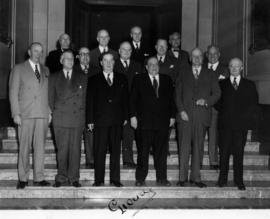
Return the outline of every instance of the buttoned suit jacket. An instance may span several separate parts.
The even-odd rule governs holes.
[[[40,83],[39,83],[34,71],[31,66],[28,60],[24,62],[15,66],[11,72],[9,82],[9,96],[11,107],[12,117],[20,115],[22,119],[35,118],[48,118],[50,112],[48,100],[48,82],[49,72],[48,68],[40,64]]]
[[[150,56],[151,56],[152,53],[148,47],[144,42],[145,41],[141,41],[140,48],[138,49],[135,48],[132,41],[130,41],[131,47],[132,45],[132,50],[131,59],[137,62],[138,62],[142,65],[146,64],[145,63],[145,60]]]
[[[159,73],[161,74],[165,74],[171,77],[174,85],[176,80],[180,72],[180,70],[177,63],[175,59],[167,55],[166,54],[164,60],[161,64],[159,61]]]
[[[175,59],[180,66],[183,65],[189,64],[189,55],[187,51],[179,49],[181,50],[179,50],[179,54],[178,58],[176,57],[175,56],[170,48],[167,52],[167,55],[170,57]]]

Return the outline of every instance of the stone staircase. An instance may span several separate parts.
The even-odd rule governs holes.
[[[32,172],[31,170],[29,186],[22,190],[16,190],[17,176],[17,166],[18,144],[16,138],[16,133],[14,127],[7,128],[1,143],[2,145],[0,153],[0,202],[4,199],[20,199],[24,200],[47,199],[98,199],[109,200],[113,199],[117,200],[130,199],[144,193],[145,194],[150,194],[139,197],[143,199],[160,200],[172,200],[203,199],[215,200],[230,199],[247,199],[254,200],[263,199],[265,200],[270,199],[270,184],[269,155],[259,155],[259,142],[251,142],[251,132],[248,133],[248,141],[245,148],[244,165],[244,179],[246,187],[246,191],[239,191],[233,184],[232,179],[233,175],[231,169],[229,173],[229,182],[227,187],[219,188],[215,186],[218,176],[218,171],[209,169],[209,160],[207,152],[207,141],[205,141],[205,154],[203,160],[203,166],[201,171],[202,179],[208,186],[207,188],[198,188],[191,185],[184,187],[177,187],[176,184],[179,178],[177,145],[175,139],[175,131],[172,130],[169,143],[170,147],[170,156],[168,156],[168,178],[172,183],[172,187],[158,187],[155,183],[155,171],[153,165],[153,158],[151,155],[149,160],[150,164],[149,168],[149,173],[146,180],[147,187],[135,187],[135,169],[123,169],[121,165],[121,181],[125,186],[121,188],[117,188],[109,186],[109,155],[107,155],[106,162],[105,187],[91,187],[94,180],[94,170],[90,169],[85,169],[85,164],[84,145],[82,140],[82,148],[80,178],[82,184],[82,188],[66,187],[55,188],[51,187],[36,187],[32,186]],[[46,145],[45,170],[46,179],[52,183],[56,174],[56,160],[55,149],[51,138],[51,134],[49,130]],[[134,142],[134,144],[135,162],[137,158],[136,147]],[[230,167],[232,170],[232,158],[230,161]]]

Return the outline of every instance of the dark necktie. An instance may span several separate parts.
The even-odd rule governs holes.
[[[112,82],[110,78],[110,74],[107,74],[107,79],[106,79],[109,86],[113,85],[112,84]]]
[[[199,75],[198,69],[196,67],[194,70],[194,75],[195,79],[198,79]]]
[[[238,78],[234,77],[233,84],[232,84],[235,90],[237,90],[238,89],[238,85],[236,79]]]
[[[68,71],[67,70],[66,75],[67,80],[70,80],[70,72]]]
[[[134,49],[139,50],[139,44],[137,43],[135,43],[136,47],[136,48]]]
[[[84,69],[84,73],[87,74],[88,74],[88,68],[85,64]]]
[[[162,58],[163,57],[159,57],[159,64],[162,64],[163,63]]]
[[[155,91],[156,96],[158,99],[158,83],[156,77],[153,76],[153,87]]]
[[[125,65],[125,69],[127,70],[129,66],[128,67],[128,63],[127,60],[124,61]]]
[[[35,66],[35,74],[38,81],[40,84],[40,75],[37,64]]]
[[[179,54],[179,48],[175,48],[174,47],[173,52],[178,52]]]

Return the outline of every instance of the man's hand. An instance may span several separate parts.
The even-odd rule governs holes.
[[[136,117],[132,117],[130,120],[131,126],[132,128],[136,129],[138,124],[137,123],[137,118]]]
[[[199,99],[196,101],[196,105],[202,106],[206,106],[207,108],[207,101],[204,99]]]
[[[175,119],[173,118],[170,119],[170,123],[169,127],[172,127],[175,123]]]
[[[16,125],[21,126],[21,117],[19,115],[15,115],[17,116],[14,116],[13,120]]]
[[[127,120],[124,120],[123,126],[125,126],[127,124]]]
[[[189,121],[189,118],[186,112],[184,111],[183,110],[180,114],[182,120],[185,121]]]
[[[88,131],[93,131],[94,127],[94,124],[88,124]]]
[[[52,120],[52,114],[50,113],[48,117],[48,123],[50,124]]]

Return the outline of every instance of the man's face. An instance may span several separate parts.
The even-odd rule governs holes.
[[[167,41],[163,40],[158,40],[158,41],[155,47],[158,55],[161,56],[165,55],[167,51],[168,46],[167,45]]]
[[[159,73],[159,69],[158,60],[155,58],[150,58],[147,63],[146,68],[149,74],[153,76],[154,76]]]
[[[69,53],[64,53],[63,55],[62,64],[64,69],[71,70],[73,68],[74,62],[74,58],[73,54],[68,52]]]
[[[136,27],[132,29],[130,34],[133,41],[136,42],[140,42],[141,41],[142,33],[141,29],[137,27]]]
[[[126,60],[130,59],[132,51],[132,49],[130,45],[131,44],[125,43],[123,43],[120,48],[119,50],[120,58],[124,59],[122,60]]]
[[[104,72],[109,73],[113,72],[114,62],[115,64],[114,59],[114,58],[112,54],[108,54],[104,55],[102,60],[101,61],[101,65],[103,69]]]
[[[30,57],[31,60],[35,63],[39,63],[41,58],[43,54],[43,49],[40,45],[36,44],[34,44],[28,51],[28,53]]]
[[[65,34],[64,34],[60,36],[59,41],[60,45],[62,49],[68,49],[70,47],[70,43],[71,43],[69,35]]]
[[[192,51],[191,58],[192,65],[194,65],[198,66],[202,65],[203,61],[203,55],[201,51],[197,49],[196,49]]]
[[[214,47],[211,47],[207,53],[207,56],[209,63],[214,64],[218,62],[219,60],[220,54],[218,50]]]
[[[107,31],[101,31],[98,33],[97,40],[98,41],[100,46],[105,47],[107,47],[110,39],[109,35]]]
[[[241,61],[237,59],[234,59],[230,61],[229,66],[229,70],[231,75],[237,77],[235,76],[239,76],[240,75],[243,68],[242,63]]]
[[[170,39],[169,43],[171,44],[172,48],[179,48],[180,44],[181,44],[181,40],[179,35],[175,34],[171,36]]]
[[[90,59],[90,51],[86,48],[84,48],[80,50],[79,53],[79,60],[81,65],[89,65]]]

